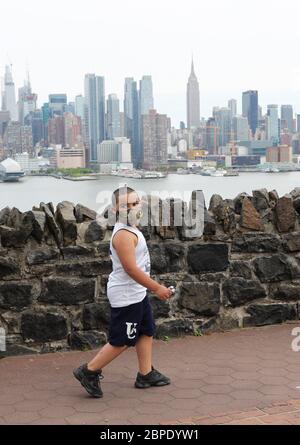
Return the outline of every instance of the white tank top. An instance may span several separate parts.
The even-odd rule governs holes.
[[[149,252],[145,238],[141,231],[138,229],[120,222],[117,222],[114,227],[110,242],[110,257],[112,261],[113,269],[109,276],[107,287],[107,294],[111,307],[123,307],[140,302],[146,297],[147,288],[139,284],[126,273],[122,265],[115,249],[112,244],[113,237],[119,229],[125,229],[136,234],[138,238],[138,242],[135,249],[136,263],[137,265],[142,271],[150,276],[150,257]]]

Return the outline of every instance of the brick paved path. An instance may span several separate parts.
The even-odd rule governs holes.
[[[195,416],[172,421],[164,421],[159,424],[164,425],[300,425],[300,399],[284,402],[275,402],[271,405],[264,407],[262,403],[260,408],[254,408],[243,411],[237,411],[221,412],[203,416]]]
[[[178,422],[199,424],[258,423],[300,423],[300,353],[291,351],[292,329],[300,325],[300,321],[283,325],[242,330],[199,337],[188,337],[171,340],[167,342],[156,341],[154,349],[154,365],[172,378],[172,386],[139,390],[133,387],[137,366],[137,362],[134,349],[128,351],[105,368],[102,383],[104,399],[91,399],[72,376],[72,368],[93,357],[94,352],[73,352],[5,358],[0,360],[0,424],[97,424],[101,425],[126,424],[170,424]]]

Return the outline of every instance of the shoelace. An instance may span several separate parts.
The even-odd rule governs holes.
[[[100,381],[104,378],[102,374],[99,374],[92,376],[92,380],[94,385],[97,386],[99,385],[100,387]]]
[[[94,377],[98,378],[99,381],[105,378],[104,377],[102,374],[102,373],[99,373]]]
[[[95,372],[91,374],[90,373],[90,377],[93,377],[91,378],[96,380],[94,381],[99,381],[103,379],[104,379],[104,377],[102,373],[103,372]]]
[[[160,377],[158,378],[162,377],[162,374],[160,372],[153,368],[152,371],[152,375],[156,376],[154,377]]]

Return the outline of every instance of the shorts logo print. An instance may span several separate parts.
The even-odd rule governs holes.
[[[127,328],[127,335],[128,339],[134,339],[136,336],[137,331],[136,327],[138,323],[132,323],[126,322]]]

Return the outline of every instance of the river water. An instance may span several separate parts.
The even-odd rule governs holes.
[[[251,194],[253,190],[265,188],[269,191],[276,189],[281,197],[296,187],[300,187],[300,172],[288,172],[286,173],[242,173],[237,177],[209,177],[197,175],[184,175],[170,174],[167,178],[142,180],[136,179],[104,176],[94,181],[72,181],[47,177],[25,177],[16,183],[0,183],[0,209],[6,206],[16,207],[22,211],[30,210],[34,205],[38,206],[42,202],[51,202],[55,205],[61,201],[67,200],[76,204],[80,203],[99,212],[106,207],[113,191],[121,185],[126,184],[141,193],[160,195],[161,197],[176,196],[188,201],[192,190],[203,190],[207,206],[213,194],[219,194],[224,198],[233,198],[243,191]]]

